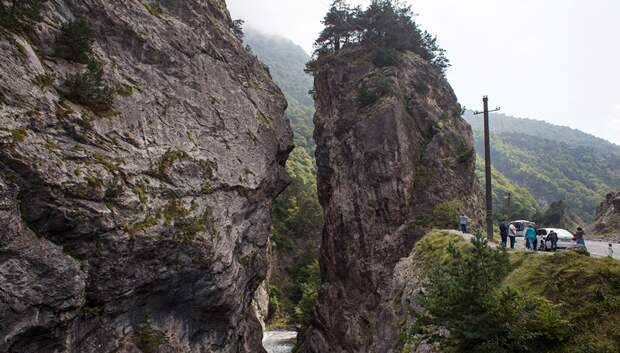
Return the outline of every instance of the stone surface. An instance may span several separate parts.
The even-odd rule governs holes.
[[[232,22],[223,0],[149,1],[57,0],[45,2],[42,21],[30,39],[0,30],[0,206],[0,352],[133,352],[149,343],[152,352],[261,352],[262,329],[251,306],[255,291],[266,276],[268,264],[268,239],[272,200],[287,184],[283,166],[292,147],[292,134],[284,113],[287,102],[263,65],[245,49],[231,30]],[[104,64],[106,82],[118,91],[112,112],[98,113],[63,98],[59,88],[66,75],[83,71],[85,66],[54,57],[53,45],[62,23],[78,17],[86,18],[96,32],[95,57]],[[44,77],[54,79],[52,85],[42,83]]]
[[[474,173],[475,156],[471,128],[461,117],[461,109],[451,88],[443,76],[414,53],[403,53],[399,66],[379,68],[372,65],[372,51],[367,48],[354,48],[321,58],[315,78],[316,103],[317,111],[315,115],[319,196],[325,211],[325,225],[321,250],[322,285],[312,326],[305,334],[300,352],[333,353],[395,352],[399,344],[398,310],[390,303],[400,282],[393,279],[398,273],[397,264],[414,250],[416,241],[434,224],[439,206],[451,201],[462,201],[468,214],[480,220],[480,198]],[[358,93],[363,85],[384,92],[376,102],[363,107],[358,100]]]
[[[603,238],[612,242],[620,242],[620,191],[615,192],[611,192],[607,194],[605,199],[598,208],[595,222],[590,228],[589,232],[595,235],[596,238]]]

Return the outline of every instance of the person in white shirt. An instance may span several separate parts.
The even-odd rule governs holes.
[[[509,228],[510,247],[512,249],[514,249],[516,240],[517,232],[515,225],[512,223],[510,223]]]

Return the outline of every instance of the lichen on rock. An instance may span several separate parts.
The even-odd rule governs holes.
[[[3,181],[0,202],[12,211],[0,210],[0,271],[2,290],[0,306],[0,352],[131,352],[142,327],[162,334],[171,341],[158,351],[169,351],[173,346],[184,352],[260,352],[261,327],[252,308],[252,298],[267,273],[268,241],[272,200],[287,184],[284,164],[292,147],[292,132],[285,116],[286,100],[264,67],[233,34],[231,19],[223,0],[149,1],[61,0],[44,2],[40,20],[28,34],[4,28],[0,32],[0,177]],[[102,81],[115,92],[110,111],[97,111],[68,95],[61,83],[65,77],[84,71],[87,66],[55,56],[54,46],[62,25],[79,18],[91,25],[95,38],[91,54],[103,69]]]

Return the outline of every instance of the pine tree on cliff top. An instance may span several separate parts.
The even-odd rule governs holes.
[[[436,38],[427,32],[420,29],[414,19],[415,15],[410,6],[401,4],[394,0],[373,0],[367,9],[363,11],[360,7],[350,8],[344,0],[336,0],[332,4],[323,21],[325,27],[314,44],[315,48],[314,58],[317,59],[323,55],[339,52],[342,48],[353,45],[363,45],[380,48],[415,52],[443,73],[450,63],[445,55],[445,50],[438,46]],[[313,61],[307,66],[310,72],[314,72]]]

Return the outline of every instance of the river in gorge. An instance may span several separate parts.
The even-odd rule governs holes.
[[[263,345],[268,353],[291,353],[296,341],[297,332],[291,331],[264,331]]]

